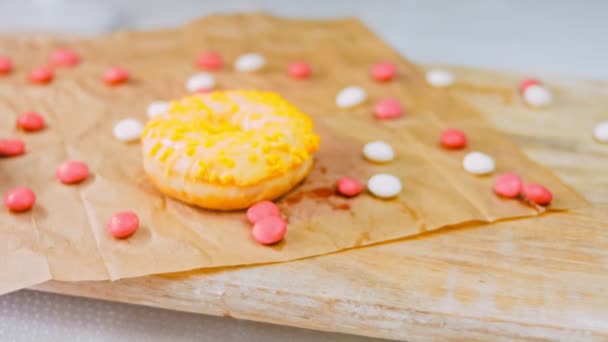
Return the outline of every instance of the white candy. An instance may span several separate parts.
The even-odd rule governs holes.
[[[464,157],[463,164],[464,169],[468,172],[472,174],[479,175],[483,175],[488,174],[494,171],[495,167],[495,163],[492,157],[484,153],[480,152],[470,152]]]
[[[168,102],[162,101],[153,101],[148,105],[147,109],[147,113],[148,117],[153,118],[153,117],[167,113],[168,109],[169,109],[170,105]]]
[[[391,161],[394,159],[395,155],[393,148],[387,143],[383,141],[374,141],[366,144],[363,149],[363,154],[365,158],[371,161],[376,162],[383,163]]]
[[[114,136],[120,141],[129,142],[139,139],[142,133],[143,129],[143,125],[139,120],[132,118],[128,118],[123,120],[122,120],[115,125],[113,131]]]
[[[604,121],[597,124],[594,128],[594,138],[599,142],[604,143],[608,143],[608,121]]]
[[[215,80],[214,76],[208,73],[199,73],[190,77],[186,82],[186,89],[190,92],[194,92],[198,91],[202,89],[213,89],[215,85]]]
[[[546,106],[552,103],[552,95],[548,88],[542,85],[531,85],[526,88],[523,95],[525,101],[529,106],[536,107],[541,107]]]
[[[381,198],[390,198],[395,196],[399,194],[402,190],[402,186],[400,180],[396,177],[392,175],[388,174],[376,174],[369,179],[367,186],[369,191],[374,195]]]
[[[426,79],[429,84],[436,87],[446,87],[452,85],[454,81],[454,77],[453,74],[446,70],[442,69],[434,69],[426,72]]]
[[[336,97],[336,105],[340,108],[346,108],[355,106],[365,101],[367,96],[363,88],[356,86],[350,86],[341,90]]]
[[[247,53],[238,57],[234,64],[235,69],[238,71],[250,72],[260,70],[265,66],[266,62],[265,58],[261,55],[256,53]]]

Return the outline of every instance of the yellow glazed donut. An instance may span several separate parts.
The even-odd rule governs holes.
[[[291,189],[307,176],[313,165],[313,154],[318,150],[320,138],[315,133],[311,119],[275,93],[254,91],[218,91],[208,94],[191,96],[172,102],[167,113],[156,117],[147,122],[142,135],[144,169],[152,181],[163,193],[185,202],[209,209],[226,210],[246,208],[257,202],[278,197]]]

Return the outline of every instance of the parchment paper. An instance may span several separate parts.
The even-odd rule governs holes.
[[[488,125],[473,108],[449,95],[448,91],[427,87],[420,71],[393,51],[355,19],[326,22],[287,20],[264,15],[210,16],[177,29],[148,32],[121,32],[95,39],[79,41],[1,39],[1,50],[15,59],[16,72],[0,79],[0,136],[18,136],[26,140],[28,152],[24,157],[0,159],[0,193],[16,186],[31,186],[39,197],[34,211],[17,215],[0,211],[0,292],[6,292],[51,279],[66,281],[115,279],[207,267],[286,261],[404,237],[459,223],[537,215],[542,210],[519,201],[498,199],[491,191],[492,177],[474,177],[461,169],[461,159],[467,151],[478,150],[489,153],[497,160],[497,172],[516,171],[528,181],[542,182],[554,192],[555,200],[550,208],[557,210],[586,206],[585,201],[550,172],[529,160],[511,143]],[[194,208],[164,197],[153,188],[142,171],[140,144],[125,144],[112,138],[112,128],[119,119],[133,116],[146,120],[145,109],[152,100],[177,98],[185,94],[184,80],[196,71],[194,61],[199,52],[213,50],[226,57],[227,67],[216,74],[220,89],[247,88],[277,91],[314,118],[323,140],[314,170],[304,183],[278,202],[290,226],[284,242],[269,248],[253,242],[243,212],[221,213]],[[331,195],[333,185],[339,176],[352,176],[364,181],[378,171],[399,175],[405,190],[395,200],[379,200],[366,193],[352,200]],[[57,69],[56,80],[48,86],[29,86],[24,79],[32,67],[45,64],[51,50],[59,46],[70,46],[82,56],[82,64],[73,69]],[[112,213],[128,209],[137,211],[143,225],[133,237],[118,242],[109,236],[105,225]],[[86,160],[95,176],[78,186],[63,186],[54,179],[55,166],[67,159]],[[379,139],[389,141],[397,151],[396,161],[376,166],[361,159],[362,144]],[[17,114],[36,109],[48,118],[48,128],[41,133],[23,134],[13,129]],[[402,100],[407,114],[399,120],[376,121],[371,113],[376,100],[389,97]],[[337,109],[334,101],[339,89],[352,84],[364,87],[370,96],[366,103],[354,109]],[[439,132],[451,126],[468,132],[471,147],[464,151],[447,151],[438,147]],[[269,64],[262,72],[247,74],[233,71],[231,64],[239,54],[253,51],[266,55]],[[369,66],[378,61],[397,62],[400,74],[396,80],[382,85],[369,79]],[[106,87],[99,77],[111,65],[122,65],[131,70],[134,79],[125,86]],[[315,76],[303,82],[286,77],[286,65],[293,60],[310,61]]]

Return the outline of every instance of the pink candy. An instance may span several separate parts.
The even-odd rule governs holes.
[[[0,157],[11,157],[20,155],[25,152],[25,144],[22,140],[18,139],[0,139]]]
[[[371,69],[370,73],[372,77],[377,81],[381,82],[385,82],[391,80],[396,76],[397,70],[396,66],[394,64],[386,62],[382,62],[374,65]]]
[[[52,81],[54,77],[54,74],[53,70],[47,67],[40,67],[32,70],[28,76],[28,80],[32,83],[39,84],[46,84]]]
[[[73,184],[81,182],[88,178],[89,174],[89,168],[85,163],[77,161],[66,161],[59,166],[56,170],[56,176],[62,183],[67,184]]]
[[[337,191],[342,195],[348,197],[353,197],[358,195],[363,191],[363,186],[360,182],[355,179],[347,177],[342,177],[337,182]]]
[[[274,203],[270,201],[263,201],[255,204],[248,209],[246,213],[247,218],[250,223],[254,224],[264,218],[269,216],[273,216],[280,217],[280,211],[278,207]]]
[[[386,99],[379,101],[376,105],[374,109],[374,113],[377,118],[382,119],[392,119],[400,117],[403,113],[403,109],[401,104],[398,100],[392,99]]]
[[[447,129],[442,132],[440,137],[440,141],[443,147],[450,149],[460,149],[466,147],[467,143],[467,139],[466,135],[463,131],[456,129]]]
[[[45,127],[45,121],[43,117],[39,113],[35,112],[28,112],[20,115],[17,120],[17,127],[25,131],[29,132],[33,132],[41,130]]]
[[[259,221],[254,225],[252,230],[252,234],[255,240],[260,243],[266,245],[274,244],[282,240],[286,234],[287,224],[284,220],[279,217],[275,216],[267,216]]]
[[[310,65],[304,62],[294,62],[289,65],[288,70],[288,75],[293,78],[296,79],[305,79],[309,78],[312,72],[312,69]]]
[[[495,193],[501,196],[509,198],[517,198],[522,191],[522,182],[521,178],[517,175],[513,173],[505,173],[496,178],[493,188]]]
[[[545,187],[541,185],[537,184],[524,184],[522,191],[524,197],[530,201],[539,205],[547,205],[551,202],[553,198],[553,194]]]
[[[121,84],[127,82],[130,77],[128,70],[124,68],[119,66],[115,66],[106,70],[102,77],[104,81],[107,85],[113,86]]]
[[[7,208],[11,211],[16,212],[22,212],[30,210],[34,205],[36,201],[36,195],[31,189],[19,187],[11,190],[5,195],[4,199],[4,203]]]
[[[519,88],[519,93],[523,95],[527,88],[533,85],[541,85],[541,83],[539,80],[535,79],[525,79],[521,84]]]
[[[12,61],[9,57],[5,56],[0,56],[0,75],[2,75],[10,73],[12,71],[12,67],[13,67]]]
[[[121,239],[126,238],[134,234],[139,227],[139,219],[136,213],[129,211],[125,211],[114,214],[107,225],[108,232],[115,238]]]
[[[199,68],[205,70],[220,70],[223,66],[223,60],[222,56],[216,53],[212,52],[203,53],[198,56],[196,63]]]
[[[50,63],[55,66],[60,67],[72,67],[77,65],[80,61],[79,56],[73,51],[69,49],[61,48],[56,50],[52,52],[50,59]]]

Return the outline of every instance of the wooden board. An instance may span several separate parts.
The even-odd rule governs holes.
[[[493,225],[456,227],[410,239],[293,262],[244,268],[215,269],[110,282],[65,283],[51,282],[36,286],[38,290],[215,315],[220,315],[307,328],[397,339],[420,340],[452,339],[475,340],[491,340],[502,339],[599,340],[608,338],[608,171],[608,146],[595,143],[590,136],[594,123],[608,117],[608,83],[544,78],[554,91],[556,102],[548,111],[534,111],[526,108],[514,91],[521,77],[502,73],[451,67],[459,82],[451,91],[471,101],[493,122],[516,141],[533,159],[548,166],[594,204],[594,208],[524,220],[514,220]]]

